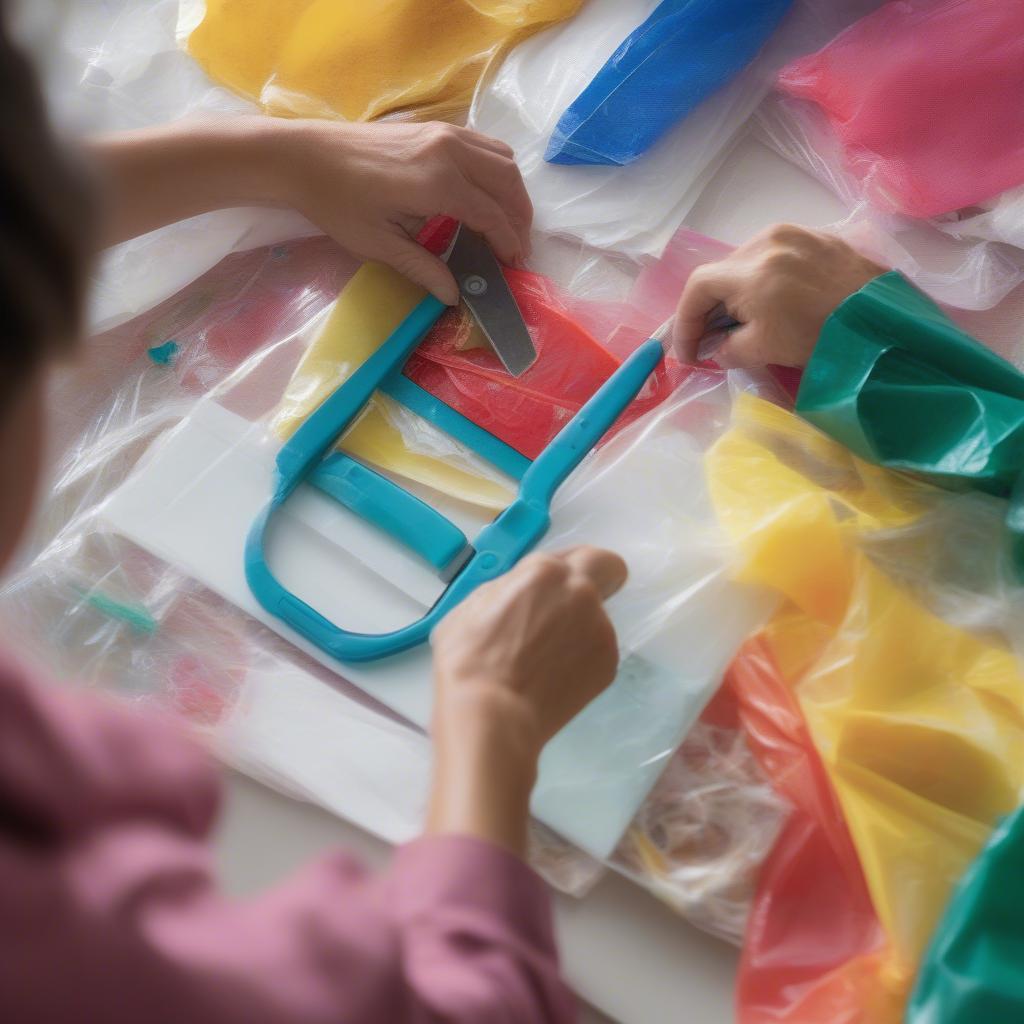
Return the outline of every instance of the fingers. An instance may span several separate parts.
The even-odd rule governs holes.
[[[467,143],[478,148],[492,152],[509,159],[514,159],[514,151],[511,146],[500,140],[477,132],[467,128],[457,127],[456,131],[459,137]]]
[[[445,304],[453,307],[460,302],[460,292],[454,277],[445,262],[396,228],[394,234],[385,236],[375,251],[371,250],[365,254],[388,265],[410,280],[424,288]]]
[[[448,200],[441,212],[460,221],[472,230],[481,234],[501,261],[507,264],[515,264],[522,258],[525,250],[520,234],[507,213],[489,193],[464,176],[449,183],[450,190]]]
[[[748,324],[732,333],[713,356],[715,363],[723,369],[751,368],[765,365],[770,360],[766,357],[764,341],[761,330],[755,324]]]
[[[463,170],[468,180],[490,196],[506,213],[517,234],[520,250],[526,256],[529,252],[529,234],[533,218],[533,207],[520,171],[512,159],[489,150],[479,149],[464,162]]]
[[[734,275],[726,264],[713,264],[696,269],[691,275],[681,296],[674,323],[672,345],[682,363],[696,363],[699,344],[705,333],[708,314],[720,303],[727,304],[737,285]]]
[[[588,546],[582,546],[567,550],[559,556],[570,570],[570,574],[582,577],[594,585],[605,601],[620,590],[628,576],[628,569],[623,559],[613,552]]]

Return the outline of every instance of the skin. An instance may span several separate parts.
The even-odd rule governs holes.
[[[296,207],[355,254],[388,263],[450,302],[458,297],[448,269],[410,239],[424,218],[440,213],[451,215],[484,234],[501,259],[512,261],[526,255],[532,210],[509,148],[466,130],[439,125],[354,125],[234,118],[229,121],[201,121],[98,139],[89,148],[107,196],[103,245],[109,245],[171,222],[222,207],[257,203]],[[529,797],[543,744],[613,680],[617,665],[616,640],[602,603],[626,580],[626,566],[616,555],[592,549],[578,549],[559,555],[534,555],[501,579],[481,589],[446,620],[433,639],[436,699],[433,728],[436,754],[427,832],[467,834],[525,854]],[[23,384],[0,412],[0,473],[7,484],[0,507],[0,572],[11,556],[29,520],[42,451],[44,371]]]
[[[886,271],[835,237],[791,225],[779,225],[765,231],[721,261],[698,268],[689,279],[679,303],[674,326],[673,343],[681,361],[696,363],[698,346],[705,333],[707,316],[720,302],[741,325],[715,353],[714,360],[724,368],[754,367],[770,364],[798,367],[806,366],[827,318],[843,300]]]

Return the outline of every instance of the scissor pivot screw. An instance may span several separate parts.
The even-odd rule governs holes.
[[[487,290],[487,281],[482,277],[478,275],[471,275],[466,277],[463,283],[463,289],[468,295],[475,296],[483,295]]]

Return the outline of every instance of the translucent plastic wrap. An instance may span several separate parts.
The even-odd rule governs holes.
[[[567,165],[624,165],[637,159],[708,97],[726,85],[750,63],[793,4],[793,0],[664,0],[619,46],[589,84],[560,117],[544,155],[548,162]]]
[[[546,164],[543,156],[562,113],[583,91],[618,47],[658,6],[657,0],[589,0],[577,17],[518,46],[478,89],[469,118],[470,126],[507,142],[514,148],[535,208],[535,227],[541,232],[569,236],[596,247],[613,249],[631,256],[659,255],[689,212],[771,85],[776,73],[787,61],[824,43],[835,33],[878,4],[876,0],[797,0],[788,18],[752,64],[732,82],[699,105],[642,158],[624,167],[571,167]]]
[[[573,16],[583,0],[394,0],[386,4],[339,3],[328,0],[185,0],[187,7],[200,8],[199,23],[189,37],[188,48],[212,77],[246,97],[259,102],[271,113],[366,120],[397,113],[429,118],[459,116],[468,106],[474,87],[488,64],[521,39],[550,24]]]
[[[788,412],[745,395],[736,405],[733,429],[713,447],[707,465],[715,509],[742,552],[741,579],[773,588],[787,600],[763,636],[780,678],[795,694],[841,808],[885,939],[879,948],[862,900],[836,910],[857,933],[838,928],[828,946],[813,915],[787,916],[787,901],[806,898],[792,873],[797,858],[775,875],[779,888],[759,895],[766,930],[786,920],[786,936],[762,932],[760,957],[748,948],[751,1020],[776,1019],[780,1004],[791,1016],[832,975],[862,978],[861,991],[885,1004],[905,999],[920,959],[955,884],[1001,817],[1016,807],[1024,780],[1024,680],[1017,657],[997,633],[971,632],[939,615],[943,582],[931,583],[940,598],[927,604],[906,581],[950,581],[936,547],[919,543],[919,521],[959,498],[861,462]],[[872,541],[879,535],[902,555],[902,578],[894,578],[872,560]],[[819,954],[819,983],[798,951],[805,945]],[[803,964],[801,986],[793,986],[793,966]],[[837,859],[835,837],[829,843],[837,870],[847,858]],[[802,919],[801,938],[791,928]]]

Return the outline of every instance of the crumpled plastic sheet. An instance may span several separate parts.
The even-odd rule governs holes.
[[[589,84],[560,117],[544,154],[547,162],[566,165],[625,165],[640,157],[678,123],[685,119],[699,104],[735,78],[750,63],[793,5],[793,0],[664,0],[619,46]]]
[[[136,129],[193,115],[255,113],[259,109],[211,82],[177,42],[179,0],[106,0],[102,3],[58,4],[51,24],[43,19],[48,4],[22,2],[25,39],[34,40],[46,59],[39,64],[51,112],[60,125],[71,135]],[[212,212],[150,233],[106,251],[94,275],[89,315],[90,332],[99,334],[154,307],[202,275],[230,253],[319,233],[306,219],[293,211],[262,208],[239,208]]]
[[[211,77],[276,114],[369,120],[397,113],[426,119],[451,117],[465,112],[476,84],[488,65],[521,39],[576,13],[583,0],[393,0],[386,4],[339,3],[329,0],[184,0],[197,24],[188,39],[188,50]]]
[[[707,711],[687,736],[635,818],[611,860],[611,865],[646,888],[698,927],[737,946],[743,944],[759,876],[767,852],[772,849],[790,811],[789,804],[780,797],[750,751],[745,733],[736,723],[720,724]]]
[[[1024,889],[1021,882],[1021,864],[1024,859],[1024,810],[1019,809],[999,825],[985,849],[964,875],[941,922],[922,968],[906,1016],[906,1024],[972,1024],[979,1021],[1016,1021],[1024,1017],[1024,986],[1019,968],[1020,922],[1024,914]]]
[[[861,457],[890,468],[912,472],[944,487],[977,489],[1011,499],[1006,523],[1016,548],[1024,556],[1024,517],[1018,507],[1018,481],[1024,444],[1024,375],[957,328],[929,298],[911,286],[901,274],[890,273],[877,278],[842,303],[827,320],[807,368],[797,401],[797,412]]]
[[[957,578],[936,555],[938,544],[921,542],[921,521],[964,499],[865,463],[786,411],[744,395],[734,409],[734,426],[708,454],[711,489],[723,525],[742,549],[740,580],[774,588],[787,599],[765,634],[781,677],[794,692],[841,805],[887,943],[873,968],[862,958],[874,950],[867,940],[847,963],[874,978],[866,990],[898,1000],[905,999],[919,961],[956,882],[987,839],[999,818],[1017,807],[1024,781],[1024,676],[1009,640],[989,631],[972,632],[937,615]],[[788,932],[761,962],[776,966],[778,975],[761,977],[771,1003],[790,1007],[813,978],[790,990],[794,967],[800,963],[796,936]],[[933,579],[943,581],[937,602],[924,602],[908,579],[922,585]],[[875,564],[872,543],[880,534],[887,561]],[[882,566],[902,564],[902,576],[890,577]],[[863,907],[847,910],[863,923]],[[776,904],[774,920],[788,920]]]
[[[880,0],[797,0],[789,17],[752,64],[731,83],[696,108],[642,158],[624,167],[567,167],[545,163],[544,153],[561,115],[599,71],[623,40],[658,7],[658,0],[589,0],[577,17],[518,45],[477,90],[469,116],[469,126],[512,145],[534,204],[536,230],[547,234],[569,236],[595,247],[615,250],[631,257],[659,256],[685,219],[786,62],[819,46],[877,4]]]

